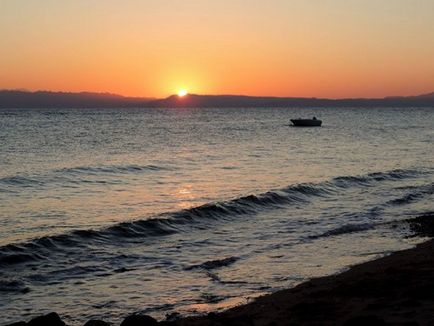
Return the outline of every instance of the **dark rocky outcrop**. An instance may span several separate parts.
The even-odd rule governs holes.
[[[428,213],[426,214],[425,214],[409,220],[407,220],[410,226],[410,229],[414,232],[414,236],[423,237],[434,237],[434,213]]]
[[[147,315],[134,314],[129,316],[124,319],[120,326],[153,326],[158,325],[158,321],[151,317]]]
[[[35,318],[31,320],[26,324],[29,326],[65,326],[65,324],[61,319],[57,313],[53,312],[46,315],[40,316]]]
[[[367,326],[365,325],[374,326],[378,326],[389,325],[383,319],[377,316],[373,315],[367,315],[365,316],[358,316],[351,318],[344,323],[343,326]]]

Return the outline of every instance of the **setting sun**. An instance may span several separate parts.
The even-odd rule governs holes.
[[[178,96],[181,97],[183,97],[189,93],[187,91],[183,89],[184,90],[180,90],[178,93]]]

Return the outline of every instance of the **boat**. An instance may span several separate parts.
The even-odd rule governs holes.
[[[303,127],[317,127],[321,126],[322,122],[322,120],[320,120],[315,117],[311,118],[313,119],[300,119],[302,118],[297,119],[293,119],[289,120],[293,123],[294,126]]]

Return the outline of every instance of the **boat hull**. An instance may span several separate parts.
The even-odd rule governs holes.
[[[294,126],[301,127],[320,127],[322,124],[322,120],[314,119],[291,119],[290,121],[292,122]]]

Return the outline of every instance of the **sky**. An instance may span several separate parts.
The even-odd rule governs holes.
[[[183,89],[191,93],[204,94],[231,94],[341,98],[346,97],[380,97],[390,95],[412,95],[434,91],[434,0],[220,0],[216,1],[196,0],[0,0],[0,89],[12,89],[107,92],[131,96],[166,97]]]

